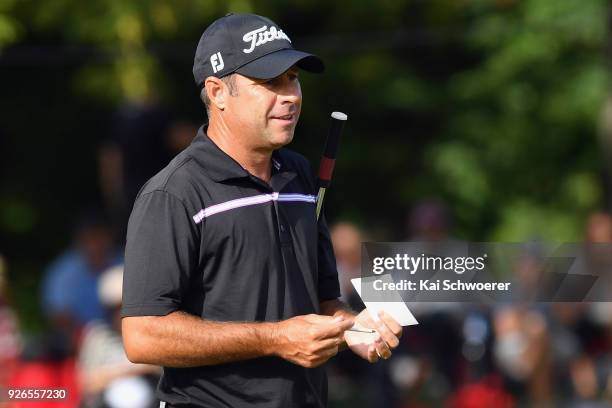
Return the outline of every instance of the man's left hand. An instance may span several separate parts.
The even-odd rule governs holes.
[[[351,331],[345,331],[344,336],[347,346],[356,354],[372,363],[378,361],[380,358],[387,359],[391,356],[392,352],[399,344],[399,340],[402,334],[402,327],[390,316],[381,311],[379,314],[379,319],[376,321],[372,319],[366,308],[354,318],[356,327],[374,329],[376,333],[366,333]]]

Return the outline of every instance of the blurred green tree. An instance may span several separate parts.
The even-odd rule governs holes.
[[[22,1],[0,0],[0,64],[5,74],[0,81],[6,96],[1,107],[6,116],[3,127],[11,154],[4,163],[8,176],[0,186],[0,222],[17,249],[39,231],[55,231],[65,238],[69,230],[66,220],[82,202],[72,199],[71,192],[94,197],[96,166],[91,164],[98,142],[106,136],[100,124],[119,102],[161,100],[198,122],[204,119],[190,75],[193,52],[203,28],[226,11],[248,11],[270,16],[289,31],[298,45],[318,53],[327,61],[328,71],[323,77],[303,76],[304,109],[295,144],[316,163],[325,137],[329,111],[339,109],[350,114],[333,187],[326,199],[329,218],[352,218],[369,226],[381,239],[403,239],[407,233],[402,221],[408,208],[426,196],[445,200],[455,218],[454,233],[467,239],[512,241],[537,237],[558,241],[579,239],[585,215],[603,205],[604,194],[601,176],[605,166],[597,140],[597,124],[608,92],[610,73],[604,50],[610,35],[607,25],[610,4],[603,0],[390,1],[366,1],[160,0]],[[67,240],[38,237],[35,246],[48,256]],[[78,174],[70,173],[69,162],[55,159],[64,152],[68,157],[72,149],[81,152],[72,164],[86,169]],[[66,181],[53,193],[45,188],[60,176]],[[58,211],[53,219],[42,216],[50,207]],[[33,166],[18,158],[34,154]],[[38,150],[32,153],[29,137],[36,139]],[[38,74],[44,89],[30,79]],[[82,137],[82,129],[87,127],[90,138]]]

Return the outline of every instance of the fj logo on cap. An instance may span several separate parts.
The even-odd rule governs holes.
[[[264,44],[271,41],[275,40],[284,39],[291,42],[288,36],[282,31],[273,26],[272,25],[268,31],[266,25],[254,30],[247,33],[243,36],[243,41],[250,44],[250,48],[243,49],[243,53],[251,53],[256,47]]]
[[[214,73],[216,73],[224,68],[224,62],[223,60],[220,52],[217,52],[210,57],[210,62]]]

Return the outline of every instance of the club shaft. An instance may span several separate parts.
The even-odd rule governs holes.
[[[326,188],[322,187],[320,187],[318,193],[317,198],[316,215],[318,221],[320,214],[324,197],[326,190]]]
[[[321,211],[326,189],[330,186],[340,139],[344,125],[347,119],[347,115],[341,112],[332,112],[331,117],[332,118],[328,134],[319,169],[318,182],[319,180],[319,190],[317,198],[316,216],[318,221]]]

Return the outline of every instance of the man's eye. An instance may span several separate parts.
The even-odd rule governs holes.
[[[283,75],[277,77],[266,80],[263,80],[259,83],[262,84],[271,86],[275,86],[279,84],[283,81]],[[299,75],[296,73],[287,73],[286,79],[287,78],[293,82],[299,79]]]

